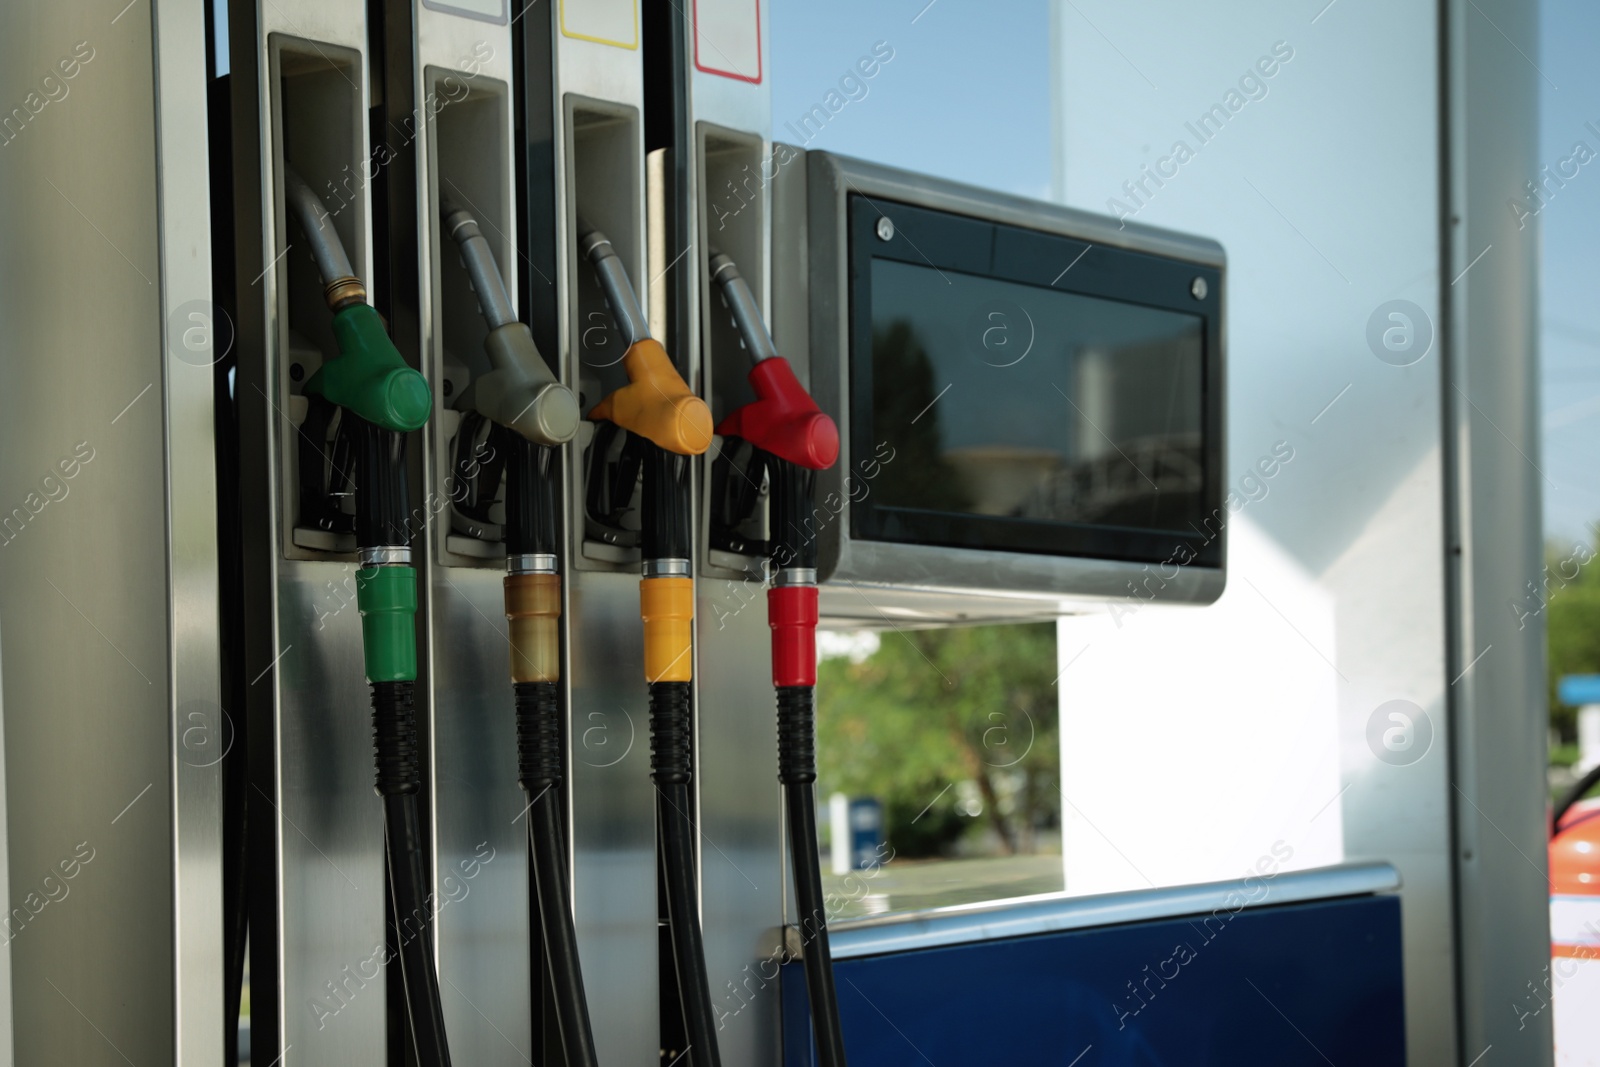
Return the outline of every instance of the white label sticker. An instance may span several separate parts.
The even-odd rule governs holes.
[[[695,63],[699,70],[745,81],[759,83],[762,79],[760,9],[758,0],[694,0],[695,40]]]
[[[560,11],[561,32],[567,37],[600,43],[628,49],[637,49],[639,41],[637,0],[561,0]]]

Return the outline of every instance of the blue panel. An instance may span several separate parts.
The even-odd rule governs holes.
[[[1568,675],[1561,678],[1558,683],[1558,698],[1561,703],[1570,706],[1577,706],[1600,703],[1600,675]]]
[[[1022,1067],[1402,1067],[1405,1063],[1399,898],[1388,895],[1215,913],[1198,918],[1072,931],[837,962],[841,1015],[851,1067],[1000,1065]],[[783,969],[784,1045],[787,1067],[806,1067],[814,1062],[803,973],[797,963]]]

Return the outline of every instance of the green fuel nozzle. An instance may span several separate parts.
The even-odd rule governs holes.
[[[306,383],[305,391],[323,396],[332,403],[353,412],[374,425],[397,432],[409,432],[424,426],[432,410],[431,390],[421,373],[407,365],[390,339],[378,312],[367,303],[348,305],[334,315],[333,327],[340,354],[325,363]]]
[[[291,168],[284,169],[286,203],[300,223],[323,282],[325,299],[334,315],[333,327],[340,354],[329,360],[306,383],[305,390],[349,410],[377,426],[397,432],[408,432],[424,425],[432,409],[431,393],[423,375],[408,366],[393,344],[378,313],[367,303],[365,287],[357,277],[329,214],[317,193]]]

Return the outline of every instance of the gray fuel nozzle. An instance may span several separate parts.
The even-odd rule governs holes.
[[[483,316],[490,329],[484,344],[493,369],[473,382],[465,401],[483,416],[540,445],[555,446],[563,444],[575,437],[581,417],[577,400],[569,388],[559,382],[539,352],[527,325],[517,319],[490,247],[470,213],[447,204],[442,207],[445,232],[457,242]]]

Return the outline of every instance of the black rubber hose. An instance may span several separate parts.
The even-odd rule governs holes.
[[[1562,819],[1570,809],[1600,782],[1600,764],[1597,764],[1565,794],[1558,801],[1552,811],[1551,825],[1553,834],[1559,831]]]
[[[557,454],[554,449],[537,445],[514,433],[507,432],[499,436],[506,454],[505,532],[507,554],[513,556],[531,553],[557,553],[559,544],[556,530],[558,510],[555,501]]]
[[[803,949],[803,962],[820,1067],[844,1067],[846,1062],[828,934],[825,900],[822,888],[815,813],[814,690],[809,686],[778,687],[779,779],[784,784],[788,829]]]
[[[643,445],[645,469],[642,502],[642,555],[645,560],[686,559],[691,558],[692,528],[690,476],[693,459],[647,442]]]
[[[597,1067],[598,1061],[583,981],[567,881],[567,854],[558,798],[562,777],[561,731],[557,684],[553,682],[515,683],[520,783],[529,799],[528,826],[533,885],[538,899],[540,921],[567,1067]]]
[[[433,910],[429,899],[424,846],[418,803],[421,788],[414,681],[372,683],[372,694],[377,790],[384,799],[389,878],[400,950],[400,962],[413,1043],[419,1067],[450,1067],[439,986],[434,960],[432,928]]]
[[[658,813],[669,928],[687,1039],[684,1067],[720,1067],[715,1018],[711,1000],[696,893],[695,838],[690,787],[692,780],[692,720],[689,682],[660,682],[649,685],[652,777],[658,789]]]

